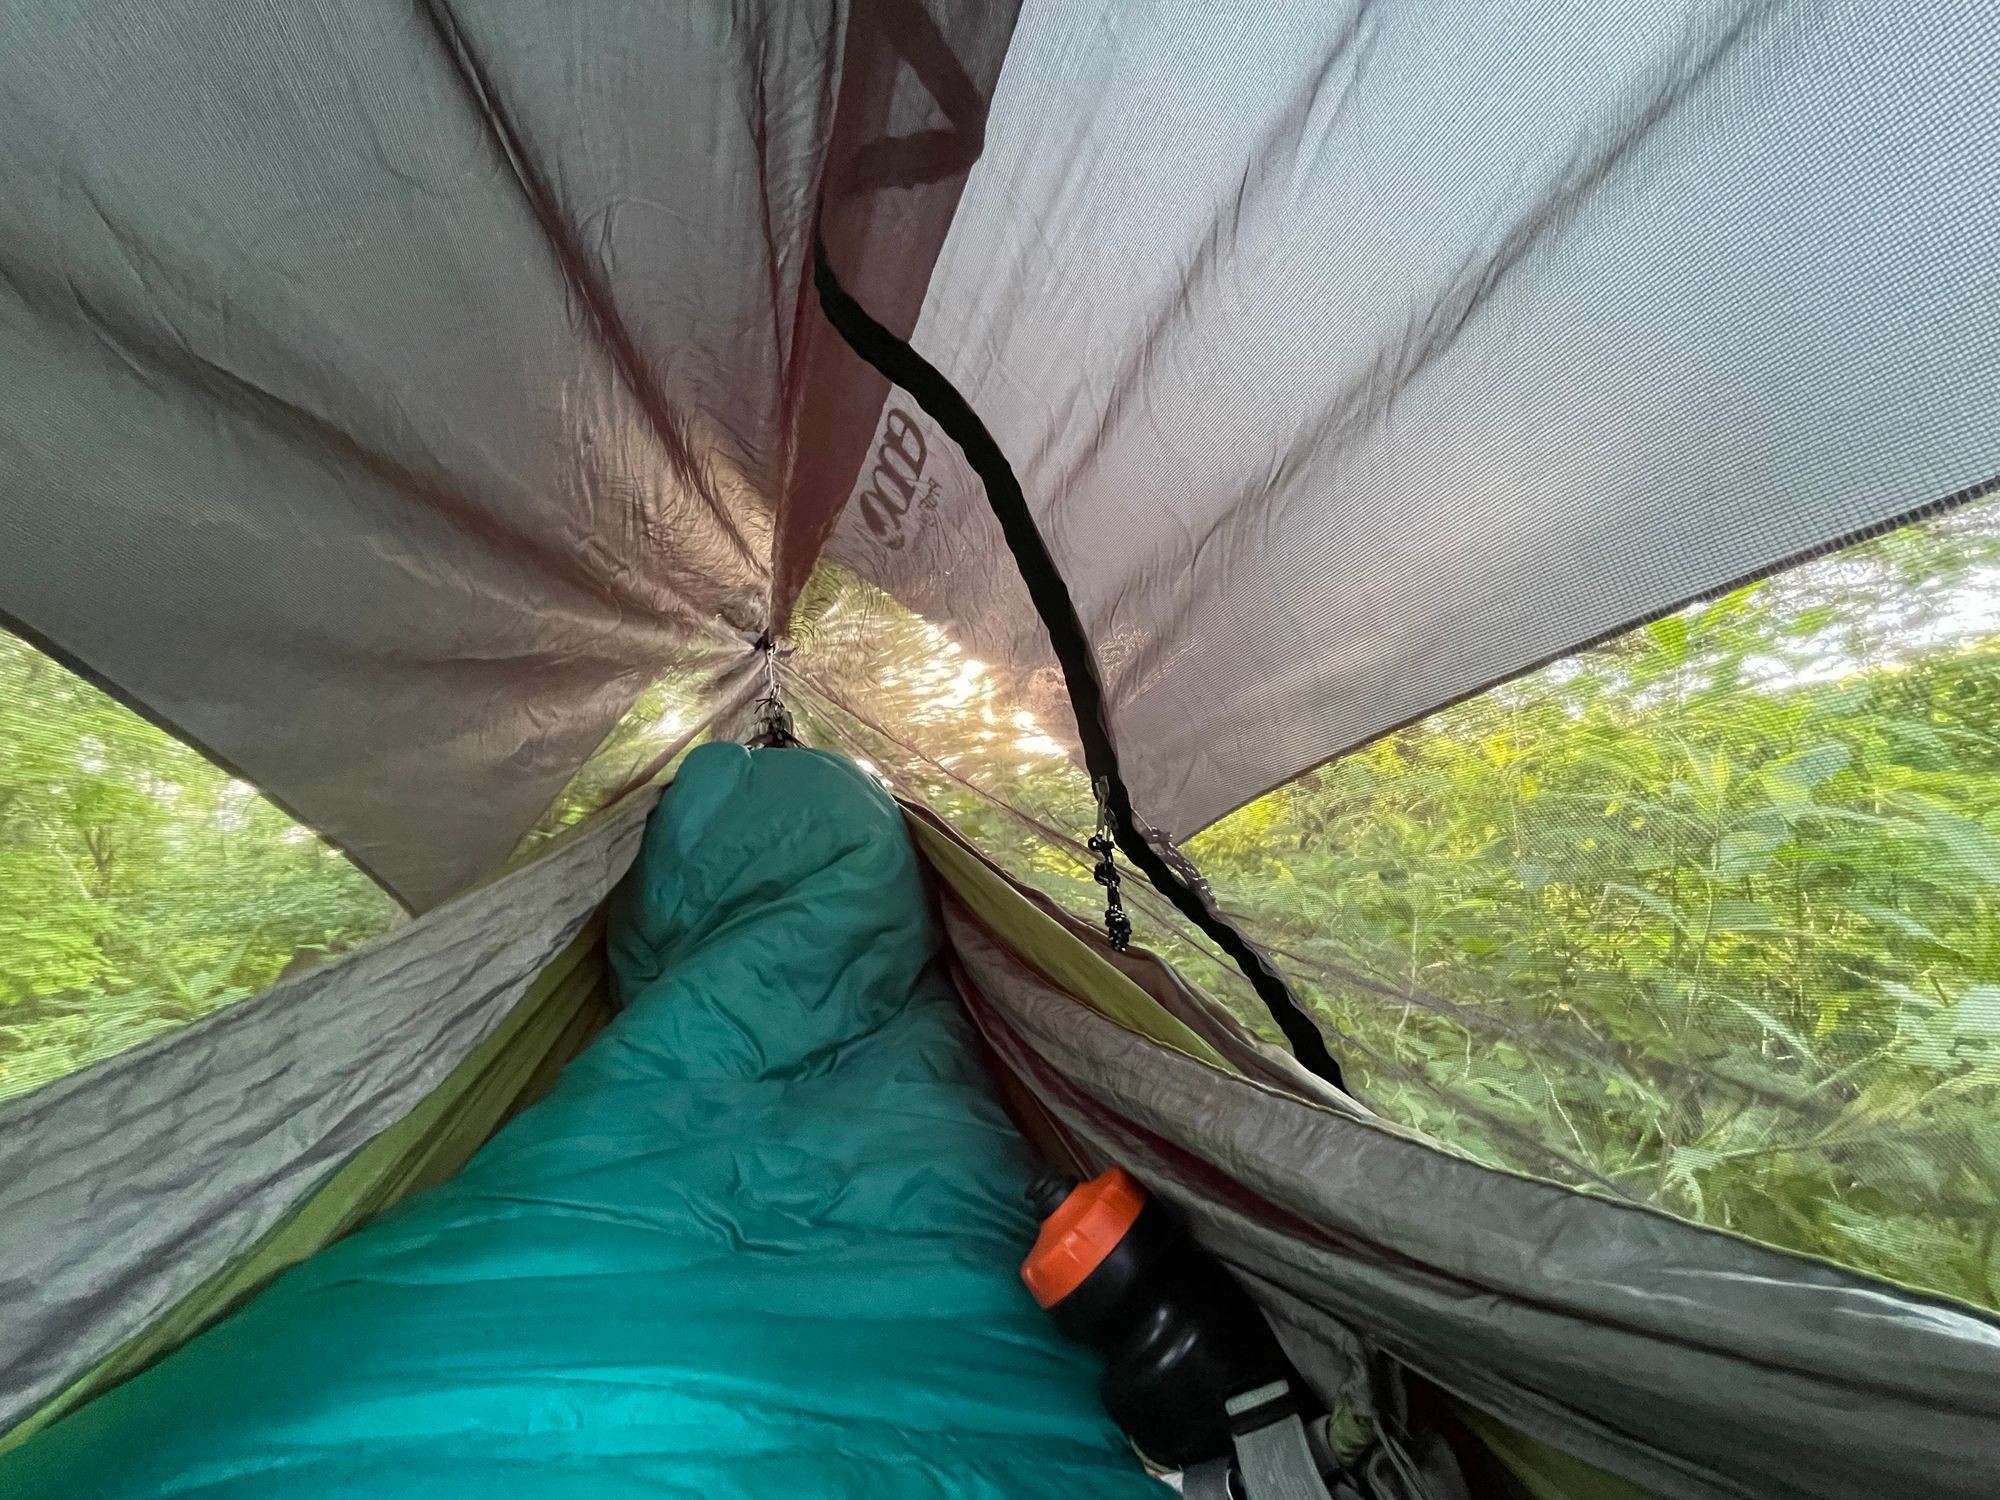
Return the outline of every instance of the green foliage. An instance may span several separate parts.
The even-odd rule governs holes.
[[[1190,851],[1254,932],[1291,954],[1293,973],[1348,1041],[1347,1061],[1364,1098],[1478,1157],[1608,1191],[1987,1305],[2000,1305],[2000,925],[2000,633],[2000,536],[1989,510],[1935,521],[1682,613],[1437,715],[1273,793],[1195,840]]]
[[[262,798],[19,640],[0,633],[0,1098],[24,1090],[265,988],[282,974],[374,936],[398,917],[394,904],[347,861]]]
[[[2000,582],[2000,506],[1908,529],[1661,620],[1378,741],[1251,804],[1191,841],[1190,853],[1250,934],[1269,944],[1331,1029],[1352,1083],[1370,1105],[1475,1158],[1642,1202],[1989,1306],[2000,1306]],[[1003,866],[1085,914],[1102,907],[1079,848],[1094,812],[1042,683],[1006,680],[852,580],[828,580],[834,623],[800,651],[795,687],[820,741],[854,753],[951,817]],[[1161,950],[1269,1035],[1258,1003],[1133,880],[1126,883],[1142,942]]]

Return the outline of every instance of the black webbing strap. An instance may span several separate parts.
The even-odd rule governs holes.
[[[1270,961],[1180,877],[1141,832],[1119,765],[1094,657],[1070,593],[1041,536],[1011,466],[973,408],[933,365],[878,323],[839,285],[817,235],[814,244],[814,281],[825,317],[862,359],[907,394],[955,442],[980,480],[1063,672],[1081,742],[1086,770],[1100,793],[1119,847],[1160,892],[1229,956],[1244,973],[1302,1064],[1325,1081],[1341,1087],[1342,1075],[1321,1034]]]

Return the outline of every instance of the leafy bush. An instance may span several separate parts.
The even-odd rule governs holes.
[[[1348,1039],[1347,1063],[1369,1102],[1482,1159],[1563,1178],[1991,1306],[2000,1304],[2000,828],[2000,528],[1992,509],[1934,521],[1684,612],[1439,714],[1281,789],[1195,840],[1191,851],[1250,928],[1285,952],[1298,979]]]
[[[20,1092],[256,992],[295,969],[378,934],[400,916],[395,905],[351,864],[263,798],[23,642],[0,632],[0,1097]]]
[[[1987,505],[1912,527],[1671,616],[1432,716],[1259,799],[1191,841],[1188,851],[1247,931],[1269,945],[1331,1031],[1353,1088],[1375,1109],[1477,1159],[1616,1195],[1992,1307],[2000,1297],[2000,539],[2000,506]],[[881,767],[900,788],[946,811],[1003,866],[1085,913],[1102,906],[1078,846],[1095,816],[1085,782],[1044,724],[1015,708],[1025,687],[969,661],[942,633],[853,584],[827,582],[825,621],[809,620],[795,682],[818,738]],[[1162,951],[1269,1035],[1256,999],[1133,878],[1125,883],[1142,942]]]

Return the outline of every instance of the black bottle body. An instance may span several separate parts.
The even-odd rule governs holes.
[[[1148,1459],[1165,1468],[1180,1468],[1232,1452],[1225,1404],[1231,1397],[1280,1379],[1303,1389],[1258,1309],[1219,1262],[1195,1245],[1161,1203],[1149,1200],[1116,1246],[1078,1286],[1048,1309],[1065,1334],[1100,1351],[1106,1363],[1099,1388],[1108,1411]]]

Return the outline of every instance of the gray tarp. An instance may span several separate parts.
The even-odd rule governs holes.
[[[1478,1166],[1402,1133],[1220,1071],[1124,1029],[1052,988],[947,898],[945,915],[954,951],[975,985],[974,1013],[995,1049],[1076,1137],[1134,1170],[1188,1213],[1200,1236],[1241,1270],[1274,1319],[1322,1352],[1323,1381],[1355,1378],[1337,1355],[1351,1330],[1430,1379],[1525,1431],[1675,1500],[1741,1497],[1852,1500],[1910,1496],[1978,1500],[1991,1495],[2000,1423],[2000,1325],[1987,1316],[1654,1212]]]
[[[0,1105],[0,1434],[243,1253],[376,1135],[401,1119],[506,1016],[630,865],[654,797],[648,793],[520,869],[445,905],[386,937],[172,1034]]]
[[[1011,458],[1094,641],[1136,806],[1176,840],[1336,752],[1600,634],[1992,478],[2000,469],[2000,214],[2000,18],[1984,0],[1843,4],[1734,0],[1500,4],[1482,0],[1357,0],[1248,6],[1165,1],[1027,6],[913,342],[959,386]],[[955,633],[974,656],[1024,672],[1049,664],[1046,643],[974,481],[951,446],[898,392],[832,546],[837,555]],[[1060,724],[1059,690],[1034,705]]]
[[[928,424],[879,394],[802,295],[815,212],[846,281],[956,379],[1011,453],[1092,629],[1140,811],[1175,838],[1345,746],[1642,615],[1979,484],[2000,469],[2000,269],[1991,255],[1996,22],[1976,0],[1913,7],[1705,0],[1649,4],[1032,5],[1008,52],[1012,7],[962,0],[488,7],[2,0],[0,194],[14,207],[0,255],[0,613],[268,790],[422,907],[496,863],[654,674],[742,665],[748,643],[780,623],[858,470],[835,552],[1005,667],[1046,667],[1042,637],[971,480]]]
[[[861,0],[794,4],[260,4],[243,0],[0,1],[0,537],[0,616],[232,765],[422,908],[496,865],[654,676],[740,662],[767,622],[775,511],[791,486],[796,439],[831,445],[856,422],[855,456],[875,413],[829,408],[804,386],[808,362],[829,382],[851,373],[803,340],[805,268],[837,111],[849,155],[928,122],[976,127],[1012,21],[1009,5],[940,5],[956,32],[947,89],[915,0]],[[914,309],[970,148],[912,163],[876,152],[874,176],[839,175],[833,241],[876,264],[870,295]],[[805,505],[797,524],[816,540],[845,489]],[[843,88],[843,42],[866,76]]]

